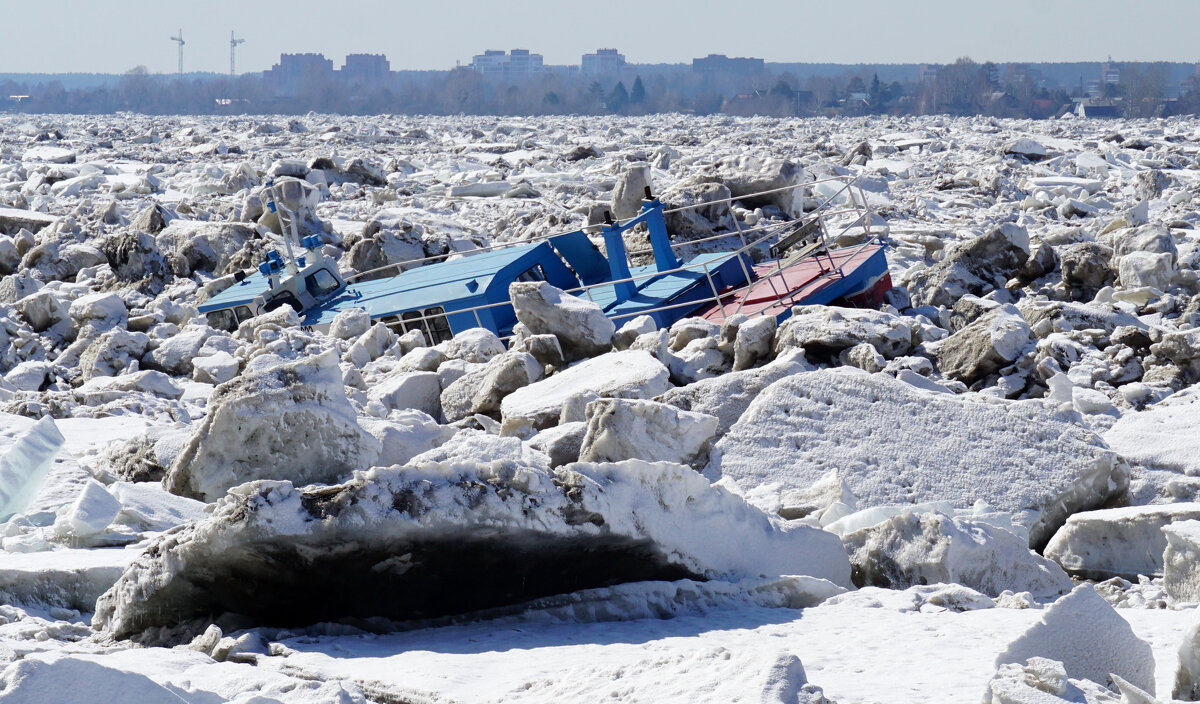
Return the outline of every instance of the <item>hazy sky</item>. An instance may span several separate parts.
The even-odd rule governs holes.
[[[185,71],[229,71],[229,31],[248,40],[238,48],[238,72],[267,70],[282,53],[320,52],[340,66],[347,53],[385,53],[395,68],[446,69],[486,49],[526,48],[544,54],[547,64],[579,63],[580,55],[600,47],[616,47],[635,63],[680,63],[708,53],[758,57],[780,62],[887,63],[944,63],[966,55],[978,61],[1098,61],[1111,54],[1117,60],[1200,61],[1195,34],[1200,24],[1200,1],[1196,0],[803,0],[737,0],[733,2],[629,0],[596,0],[586,3],[546,0],[453,0],[414,2],[369,0],[0,0],[0,73],[49,72],[121,73],[139,64],[154,72],[175,72],[178,48],[169,38],[183,28]]]

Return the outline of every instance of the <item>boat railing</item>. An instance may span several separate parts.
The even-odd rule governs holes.
[[[866,207],[867,202],[865,194],[856,176],[832,176],[773,189],[724,198],[711,200],[664,210],[664,215],[679,212],[698,209],[721,203],[729,203],[802,188],[813,188],[821,184],[836,183],[842,184],[834,193],[818,203],[817,207],[798,219],[807,219],[816,216],[830,217],[835,215],[859,211]],[[348,284],[382,272],[393,271],[397,274],[405,270],[459,256],[468,256],[541,242],[554,237],[594,227],[598,229],[601,225],[586,225],[580,228],[539,236],[523,241],[501,243],[462,251],[451,252],[406,260],[351,274],[345,277]],[[742,228],[739,220],[734,216],[735,230],[699,239],[671,244],[672,249],[733,237],[741,237],[742,245],[746,243],[745,234],[776,226],[781,223],[771,223],[746,229]],[[821,211],[836,201],[843,192],[847,195],[848,207],[837,211]],[[619,226],[635,218],[614,221],[614,225]],[[645,254],[652,250],[640,250],[629,254]],[[867,217],[866,234],[870,236],[869,221]],[[857,187],[857,199],[852,185]]]
[[[580,294],[595,302],[591,291],[619,283],[630,282],[688,271],[701,270],[711,295],[676,303],[672,303],[607,316],[615,322],[640,316],[684,308],[695,309],[711,303],[721,304],[723,312],[726,304],[733,300],[738,300],[754,286],[763,280],[748,279],[743,285],[722,290],[716,284],[707,263],[687,265],[664,272],[655,272],[604,283],[584,286],[566,290],[569,294]],[[398,320],[407,330],[418,324],[428,332],[426,321],[465,314],[473,315],[477,327],[488,327],[482,320],[480,313],[495,308],[512,307],[511,300],[436,313],[411,316]],[[821,276],[827,278],[841,275],[842,269],[864,248],[871,245],[871,240],[859,245],[852,254]],[[765,309],[745,314],[751,318],[767,314]],[[513,334],[500,337],[503,342],[511,339]],[[733,314],[742,312],[740,301]],[[786,300],[786,296],[781,295],[780,300]],[[744,259],[739,256],[744,268]]]
[[[785,229],[802,225],[812,219],[810,213],[803,217],[780,223],[772,223],[773,230],[730,253],[742,268],[745,283],[739,286],[722,289],[717,285],[707,262],[689,263],[669,270],[648,272],[620,279],[582,286],[564,290],[570,294],[581,295],[596,304],[592,291],[630,282],[635,284],[640,281],[688,272],[702,273],[708,289],[712,295],[608,316],[615,321],[683,308],[695,309],[711,303],[720,304],[723,312],[727,302],[734,300],[740,301],[733,314],[740,313],[745,297],[740,294],[749,292],[751,288],[765,281],[769,282],[780,301],[796,295],[785,287],[782,292],[776,289],[774,279],[778,276],[781,282],[785,271],[781,262],[767,277],[755,279],[746,263],[748,253]],[[822,271],[820,278],[838,278],[844,275],[842,270],[862,251],[876,242],[877,237],[870,234],[870,213],[865,196],[860,190],[861,215],[840,229],[839,236],[862,221],[867,237],[839,264],[830,257],[831,268]],[[400,321],[407,328],[419,322],[424,329],[426,321],[453,315],[472,314],[478,327],[485,327],[479,312],[497,308],[511,307],[511,300],[436,313],[411,316]],[[766,309],[746,314],[750,317],[766,314]],[[841,193],[842,189],[825,200],[828,204]],[[511,335],[500,339],[508,340]]]

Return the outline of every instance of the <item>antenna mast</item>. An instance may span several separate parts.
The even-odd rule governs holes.
[[[180,29],[177,35],[170,38],[173,41],[178,42],[178,74],[180,78],[182,78],[183,72],[183,47],[185,42],[182,36],[182,30]]]
[[[239,39],[235,38],[235,33],[231,30],[230,49],[230,73],[231,77],[235,76],[235,51],[237,46],[247,40],[243,39]]]

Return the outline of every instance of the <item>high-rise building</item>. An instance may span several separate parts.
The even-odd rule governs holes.
[[[605,49],[601,48],[592,54],[586,54],[582,56],[581,67],[581,73],[585,75],[610,75],[620,73],[625,66],[625,57],[615,49]]]
[[[312,86],[323,80],[332,80],[334,76],[333,62],[321,54],[306,53],[302,54],[282,54],[279,62],[262,75],[268,84],[273,86],[277,96],[282,97],[296,95],[302,86]]]
[[[514,49],[508,52],[500,50],[487,50],[483,54],[474,56],[470,66],[479,73],[490,76],[505,77],[527,76],[544,73],[543,56],[524,49]]]
[[[379,54],[351,54],[346,57],[344,65],[340,72],[342,79],[358,83],[380,83],[390,77],[390,64],[385,55]]]
[[[765,69],[765,60],[760,58],[743,58],[739,57],[731,58],[724,55],[711,54],[706,57],[694,59],[692,63],[693,71],[699,73],[725,73],[750,75],[763,73]]]
[[[1107,84],[1118,84],[1121,82],[1120,69],[1118,64],[1112,63],[1110,58],[1108,63],[1103,64],[1101,68],[1101,82]]]

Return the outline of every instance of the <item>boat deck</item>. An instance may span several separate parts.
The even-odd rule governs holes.
[[[688,268],[657,274],[653,265],[631,267],[631,273],[636,278],[637,295],[627,298],[619,296],[615,285],[608,283],[589,286],[586,292],[576,293],[579,297],[589,299],[599,305],[618,327],[633,317],[649,312],[657,319],[660,325],[668,325],[689,311],[688,301],[714,297],[704,270],[709,272],[718,291],[745,284],[745,275],[736,254],[725,252],[701,254],[682,265]]]
[[[887,273],[882,245],[867,245],[823,252],[800,260],[781,268],[778,262],[762,263],[754,267],[755,281],[748,289],[732,290],[721,301],[697,310],[692,314],[719,324],[732,315],[739,313],[752,316],[787,314],[794,305],[827,304],[838,299],[858,294],[876,279]]]

